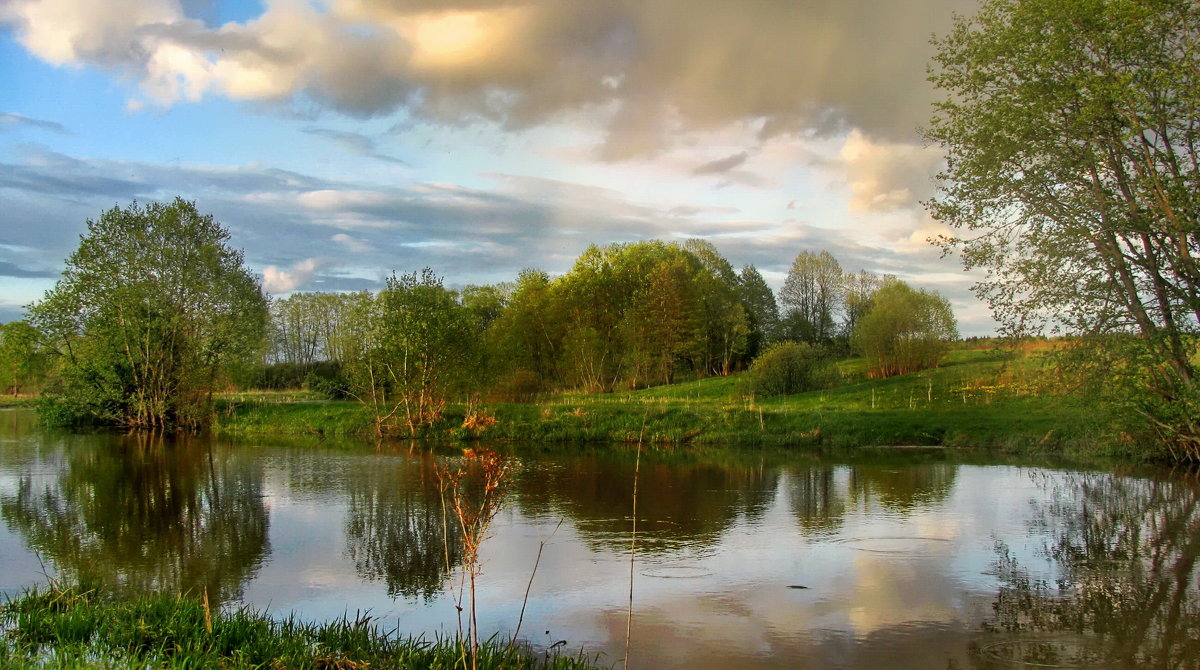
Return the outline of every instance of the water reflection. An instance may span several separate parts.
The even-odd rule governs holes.
[[[876,501],[886,509],[897,512],[909,512],[921,506],[936,505],[946,500],[953,489],[957,466],[949,464],[928,464],[903,466],[891,464],[887,465],[861,465],[852,468],[849,484],[850,495],[865,502]]]
[[[1199,666],[1200,495],[1193,479],[1150,479],[956,462],[947,454],[856,454],[853,460],[811,454],[778,456],[721,452],[719,463],[702,454],[645,453],[639,471],[639,546],[635,564],[634,667],[745,668],[816,667],[999,668],[1052,666],[1187,668]],[[433,637],[457,626],[454,598],[460,545],[454,520],[444,524],[434,463],[450,452],[312,444],[235,447],[192,440],[173,444],[109,435],[69,436],[33,430],[25,418],[0,414],[0,564],[9,572],[37,573],[30,547],[68,576],[144,589],[191,590],[306,619],[326,619],[367,610],[401,631]],[[522,464],[482,551],[481,630],[510,634],[530,589],[522,632],[534,645],[565,639],[618,663],[624,652],[630,574],[629,535],[634,459],[619,448],[564,455],[516,446]],[[22,575],[0,586],[11,594],[29,580]]]
[[[262,498],[262,471],[251,461],[229,459],[227,452],[216,453],[208,441],[182,439],[166,444],[161,436],[140,434],[131,436],[97,435],[89,447],[68,449],[65,461],[53,472],[43,475],[35,465],[17,478],[16,492],[0,496],[0,508],[7,526],[21,534],[29,546],[51,562],[63,576],[87,583],[117,585],[143,590],[199,593],[205,591],[217,602],[237,597],[241,586],[268,553],[268,521]]]
[[[837,470],[831,466],[824,466],[790,472],[789,496],[792,508],[801,530],[806,534],[831,535],[841,527],[846,511],[846,491],[838,485]]]
[[[390,596],[431,598],[441,591],[450,569],[461,561],[461,545],[457,520],[444,513],[433,456],[425,453],[414,456],[392,459],[378,467],[356,469],[349,473],[346,481],[349,503],[346,521],[346,551],[359,574],[368,579],[385,581]]]
[[[1196,589],[1200,568],[1200,493],[1194,473],[1186,478],[1148,480],[1082,473],[1059,479],[1040,478],[1046,495],[1033,522],[1034,530],[1045,535],[1046,543],[1040,554],[1052,561],[1052,571],[1040,570],[1018,559],[1004,542],[997,545],[1001,586],[995,605],[995,616],[984,625],[995,633],[996,640],[983,640],[973,657],[978,668],[1010,667],[1013,662],[1053,667],[1192,668],[1200,666],[1200,593]]]
[[[638,475],[639,553],[662,554],[684,548],[697,549],[712,546],[736,519],[750,521],[759,518],[774,498],[779,471],[773,469],[646,461],[641,462]],[[624,459],[594,457],[569,459],[556,463],[545,462],[519,472],[514,488],[521,510],[528,515],[565,517],[574,521],[577,531],[594,551],[622,552],[628,550],[633,489],[633,463]]]

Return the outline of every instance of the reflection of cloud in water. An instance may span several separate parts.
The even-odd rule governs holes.
[[[896,561],[892,557],[859,553],[853,559],[853,579],[848,579],[849,593],[842,608],[847,616],[853,631],[859,635],[866,635],[886,628],[915,622],[948,624],[959,619],[961,614],[957,609],[957,589],[947,587],[925,562],[920,563]]]

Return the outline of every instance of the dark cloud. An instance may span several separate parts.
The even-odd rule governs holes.
[[[248,100],[285,100],[303,98],[356,117],[371,117],[404,109],[417,118],[442,123],[494,122],[506,128],[527,128],[579,112],[598,113],[607,135],[597,157],[614,160],[658,152],[683,131],[712,129],[735,123],[754,123],[763,138],[784,133],[830,133],[858,127],[872,137],[907,140],[928,116],[932,93],[925,79],[930,34],[947,31],[953,11],[971,12],[973,0],[914,0],[904,3],[851,0],[818,3],[769,0],[697,4],[695,0],[616,0],[600,3],[566,3],[555,0],[452,0],[430,3],[330,0],[327,11],[307,3],[271,3],[258,19],[215,27],[186,16],[178,6],[141,4],[123,0],[111,12],[73,12],[82,19],[65,25],[37,6],[45,0],[13,0],[1,16],[30,50],[51,62],[88,62],[121,70],[140,79],[148,97],[167,104],[212,93]],[[57,0],[65,11],[94,0]],[[194,58],[179,58],[179,49],[190,51]]]
[[[725,173],[744,164],[750,155],[746,152],[741,152],[730,156],[703,164],[693,169],[692,174],[697,175],[719,174]]]
[[[306,128],[302,131],[311,135],[325,138],[335,143],[354,154],[386,162],[409,166],[409,163],[401,159],[382,153],[378,150],[376,140],[361,134],[325,128]]]
[[[0,261],[0,277],[25,278],[57,278],[61,275],[59,272],[44,270],[30,270],[13,263],[4,261]]]
[[[56,122],[31,118],[16,114],[10,113],[0,113],[0,131],[4,131],[19,128],[33,128],[47,131],[63,135],[70,135],[71,133],[62,125]]]

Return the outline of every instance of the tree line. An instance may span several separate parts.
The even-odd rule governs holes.
[[[711,242],[695,239],[676,244],[656,240],[586,248],[569,271],[556,278],[541,270],[523,270],[515,281],[451,290],[433,270],[391,275],[377,293],[301,293],[270,301],[228,241],[228,231],[187,200],[112,208],[92,222],[57,285],[29,309],[29,320],[5,325],[0,334],[0,356],[15,362],[5,369],[10,393],[41,382],[44,412],[50,421],[108,423],[140,428],[191,429],[202,427],[211,415],[213,392],[233,385],[248,388],[310,387],[369,406],[379,435],[398,428],[413,432],[439,418],[448,401],[472,397],[520,399],[545,391],[611,392],[739,371],[780,342],[807,342],[809,355],[825,360],[857,350],[867,355],[873,375],[899,374],[935,365],[956,332],[949,304],[939,295],[913,289],[893,277],[844,273],[829,252],[802,252],[797,256],[778,299],[753,264],[736,271]]]
[[[298,293],[272,303],[271,347],[264,372],[282,366],[294,374],[280,385],[297,385],[301,375],[312,375],[325,360],[338,364],[341,379],[324,381],[331,389],[358,397],[377,409],[377,416],[402,415],[411,428],[436,416],[441,407],[427,399],[476,392],[512,399],[552,390],[611,392],[743,370],[762,353],[784,342],[807,342],[809,355],[826,361],[858,351],[867,356],[871,376],[892,376],[935,366],[957,333],[949,302],[935,293],[914,289],[895,278],[863,272],[845,274],[829,252],[800,252],[791,268],[779,300],[753,264],[736,271],[710,242],[695,239],[679,244],[656,241],[588,247],[568,273],[554,278],[539,270],[524,270],[514,282],[452,290],[430,270],[392,277],[379,294]]]

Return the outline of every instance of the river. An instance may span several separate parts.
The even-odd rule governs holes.
[[[1154,470],[1098,471],[933,449],[832,454],[714,450],[643,451],[627,446],[580,450],[530,445],[498,446],[511,470],[498,512],[481,547],[476,599],[483,634],[518,635],[536,648],[601,655],[601,663],[623,665],[632,571],[633,610],[630,668],[827,668],[1200,667],[1200,491],[1195,474]],[[311,438],[272,444],[47,431],[37,428],[28,409],[0,411],[0,593],[10,597],[53,576],[135,590],[204,592],[227,608],[242,606],[313,620],[370,615],[380,626],[429,637],[458,630],[460,534],[443,512],[446,476],[463,462],[462,450],[403,445],[332,444]],[[636,545],[630,562],[634,481],[638,490]]]

